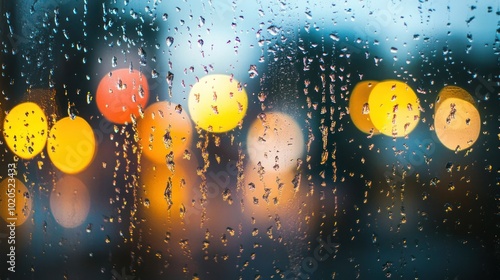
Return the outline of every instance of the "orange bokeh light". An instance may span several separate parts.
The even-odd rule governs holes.
[[[469,148],[476,142],[480,135],[481,127],[481,117],[479,112],[475,105],[473,97],[466,91],[460,87],[452,86],[447,86],[440,91],[435,105],[434,124],[434,128],[437,136],[441,143],[448,149],[456,151],[465,150]]]
[[[114,123],[121,124],[130,123],[132,116],[137,117],[140,112],[140,108],[145,108],[149,98],[149,87],[146,77],[141,72],[125,68],[111,71],[102,78],[98,86],[96,94],[96,102],[99,110],[105,118]]]
[[[175,167],[172,171],[164,164],[157,164],[148,160],[141,161],[140,184],[140,190],[138,194],[140,200],[139,213],[145,218],[147,223],[151,228],[159,230],[164,228],[170,222],[181,223],[183,220],[183,216],[188,214],[180,209],[190,209],[192,194],[195,188],[199,188],[199,178],[196,172],[196,167],[193,160],[179,159],[175,161]],[[167,186],[169,186],[169,190],[167,192]]]
[[[191,122],[185,110],[180,109],[178,105],[165,101],[152,104],[145,110],[143,119],[139,119],[137,126],[139,138],[139,142],[142,147],[142,151],[143,155],[157,163],[165,163],[166,157],[172,151],[176,158],[181,157],[192,142],[192,132],[193,128]]]
[[[20,226],[30,217],[32,208],[33,200],[29,191],[25,185],[21,181],[16,178],[8,177],[1,182],[0,183],[0,215],[4,221],[9,222],[13,222],[8,218],[16,218],[15,222],[16,226]],[[10,215],[9,207],[9,202],[13,202],[8,199],[15,199],[15,205],[14,216]],[[10,189],[14,189],[15,196],[9,194]]]

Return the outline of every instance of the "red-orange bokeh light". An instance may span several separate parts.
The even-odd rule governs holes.
[[[96,94],[96,102],[99,110],[105,118],[112,122],[119,124],[131,123],[131,116],[138,117],[141,108],[145,109],[149,96],[149,87],[146,77],[140,72],[136,70],[131,70],[126,68],[114,70],[104,76],[99,83]]]

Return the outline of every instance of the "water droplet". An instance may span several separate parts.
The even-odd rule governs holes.
[[[370,110],[369,105],[370,104],[367,103],[363,104],[362,110],[362,114],[369,114]]]
[[[169,36],[169,37],[166,38],[166,43],[167,47],[170,47],[174,42],[174,38]]]
[[[339,41],[340,39],[340,38],[337,33],[332,33],[328,36],[334,41]]]
[[[169,211],[172,205],[173,205],[172,194],[172,189],[173,185],[171,177],[168,178],[168,179],[164,193],[164,197],[167,202],[168,207]]]
[[[175,111],[180,114],[182,113],[183,109],[181,104],[177,104],[175,107]]]
[[[151,75],[152,79],[154,79],[158,78],[159,74],[156,70],[157,69],[152,69],[151,71]]]
[[[174,78],[174,74],[173,73],[169,71],[166,77],[167,85],[168,83],[169,87],[171,87],[173,83]]]
[[[78,109],[77,111],[75,104],[73,103],[68,102],[68,108],[67,113],[68,111],[68,116],[73,120],[77,117],[78,113]]]
[[[279,34],[281,30],[280,29],[280,28],[274,25],[271,25],[271,26],[267,28],[267,30],[271,35],[275,36]]]
[[[254,77],[258,76],[257,66],[255,65],[250,65],[250,67],[248,71],[249,76],[250,78],[254,78]]]

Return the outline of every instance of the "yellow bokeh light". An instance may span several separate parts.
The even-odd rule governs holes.
[[[50,196],[50,205],[51,211],[57,223],[66,228],[74,228],[80,226],[86,219],[90,209],[90,196],[86,185],[79,179],[73,176],[65,176],[56,182]]]
[[[165,163],[166,157],[172,151],[175,157],[179,157],[183,155],[185,150],[190,146],[192,139],[192,126],[191,121],[185,110],[175,104],[168,102],[158,102],[149,106],[144,113],[144,118],[139,119],[137,127],[139,138],[139,142],[142,147],[142,154],[151,160],[157,163]]]
[[[14,107],[5,118],[3,132],[7,145],[13,153],[24,159],[31,159],[40,153],[46,145],[48,128],[47,119],[44,112],[37,104],[30,102],[25,102]]]
[[[260,114],[257,120],[252,123],[247,136],[247,152],[252,163],[256,165],[260,162],[261,166],[267,171],[276,170],[289,170],[294,168],[297,163],[297,159],[303,155],[304,149],[304,139],[302,131],[296,121],[290,116],[286,114],[278,112],[265,113]]]
[[[25,185],[21,181],[16,178],[7,177],[0,184],[0,214],[3,220],[9,223],[15,221],[16,226],[20,226],[30,217],[32,208],[33,200],[29,191]],[[8,199],[15,199],[15,206],[14,215],[12,216],[9,208],[11,208],[13,200]],[[15,220],[11,220],[8,218],[15,218]],[[12,189],[12,195],[10,193]]]
[[[95,136],[91,127],[84,118],[78,117],[72,119],[69,117],[65,117],[54,124],[50,131],[47,146],[48,154],[53,164],[60,170],[68,174],[75,174],[80,172],[89,166],[93,159],[95,154],[96,146]]]
[[[207,75],[199,80],[192,88],[189,95],[188,105],[190,115],[195,124],[201,128],[208,131],[217,133],[226,132],[235,128],[242,120],[246,113],[248,105],[248,98],[244,87],[235,79],[227,75]]]
[[[418,124],[420,117],[419,102],[415,93],[408,85],[403,82],[392,80],[379,82],[372,90],[368,100],[370,111],[369,115],[373,124],[377,130],[386,135],[394,137],[403,137],[409,134]]]
[[[349,101],[349,113],[352,120],[355,126],[361,131],[368,134],[379,134],[378,130],[374,126],[370,118],[370,110],[368,102],[369,96],[372,90],[378,82],[376,81],[362,81],[357,84],[354,88],[351,94]]]
[[[470,103],[475,106],[475,102],[473,97],[467,91],[460,87],[456,86],[445,86],[439,93],[433,110],[437,111],[438,109],[445,100],[449,98],[456,98],[461,99]]]
[[[462,89],[457,87],[445,87],[440,93],[436,103],[434,119],[434,127],[438,138],[444,146],[451,150],[465,150],[471,147],[477,140],[480,134],[481,126],[481,120],[479,112],[475,106],[472,96]]]

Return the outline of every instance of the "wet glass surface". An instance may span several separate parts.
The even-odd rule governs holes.
[[[498,112],[500,89],[500,6],[498,1],[433,2],[427,1],[261,1],[191,0],[177,1],[5,0],[0,2],[0,119],[1,139],[0,202],[0,255],[0,279],[468,279],[496,279],[500,269],[500,144],[500,118]]]

